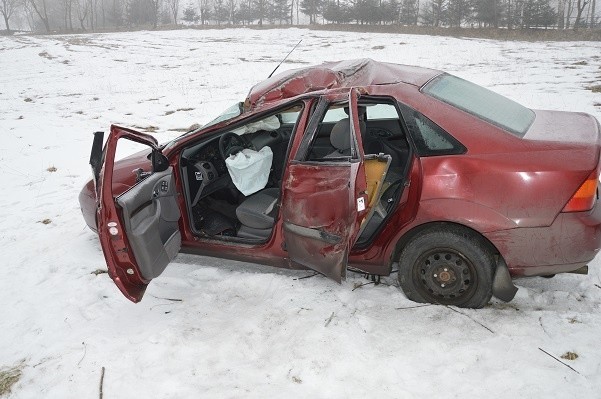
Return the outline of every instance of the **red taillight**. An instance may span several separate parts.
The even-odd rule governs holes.
[[[593,208],[597,197],[598,177],[594,171],[579,188],[564,207],[563,212],[574,212],[587,211]]]

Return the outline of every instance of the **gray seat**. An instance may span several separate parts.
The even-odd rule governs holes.
[[[274,213],[275,206],[279,197],[279,190],[276,188],[268,188],[254,194],[245,199],[236,209],[236,215],[241,224],[238,233],[238,237],[254,239],[267,239],[271,233],[272,228],[275,222],[274,217]]]
[[[325,158],[334,158],[344,156],[349,156],[351,153],[350,118],[344,118],[337,122],[332,128],[330,135],[330,143],[336,150],[324,157]],[[365,121],[361,120],[359,122],[362,137],[366,129]]]

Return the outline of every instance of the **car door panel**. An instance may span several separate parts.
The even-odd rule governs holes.
[[[181,236],[179,225],[180,212],[176,196],[173,168],[161,154],[156,139],[152,136],[129,129],[113,125],[102,154],[96,150],[92,155],[92,164],[99,193],[97,208],[98,234],[110,276],[123,294],[131,301],[138,302],[142,299],[147,286],[151,279],[157,277],[177,254],[181,246]],[[117,141],[123,138],[147,145],[152,149],[153,172],[124,193],[114,194],[113,177]]]
[[[283,224],[287,250],[292,261],[318,271],[339,282],[345,274],[349,245],[348,237],[354,227],[357,211],[354,203],[355,193],[355,182],[360,162],[340,164],[335,163],[328,165],[315,165],[296,163],[290,165],[283,205]]]
[[[168,264],[177,254],[181,246],[181,236],[178,225],[180,213],[176,199],[173,181],[173,171],[171,166],[168,170],[151,175],[134,187],[117,198],[117,202],[121,208],[125,230],[143,278],[149,280],[159,276]]]

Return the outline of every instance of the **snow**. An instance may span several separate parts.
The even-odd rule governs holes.
[[[552,279],[520,279],[518,296],[508,305],[495,300],[483,310],[455,310],[440,306],[415,307],[396,286],[396,275],[382,280],[386,284],[355,287],[368,281],[353,273],[342,285],[305,271],[289,271],[217,259],[180,255],[161,277],[153,281],[140,305],[127,302],[106,274],[94,275],[93,271],[106,268],[97,237],[85,226],[78,207],[77,193],[90,176],[88,160],[93,130],[107,130],[111,123],[155,128],[158,141],[166,141],[194,123],[206,123],[232,103],[243,100],[251,86],[266,77],[300,38],[304,40],[281,69],[341,59],[363,57],[442,69],[488,87],[530,107],[589,112],[601,120],[601,95],[585,89],[601,78],[601,44],[592,42],[513,42],[422,36],[310,31],[299,29],[273,30],[224,29],[77,35],[0,37],[0,183],[6,190],[0,198],[0,243],[3,273],[0,279],[0,369],[25,361],[23,376],[8,398],[98,398],[101,367],[106,369],[103,385],[104,398],[367,397],[390,398],[518,397],[595,398],[601,389],[601,283],[598,258],[592,262],[589,276],[559,275]],[[577,360],[564,360],[575,372],[541,351],[539,347],[558,358],[569,350],[578,354]]]

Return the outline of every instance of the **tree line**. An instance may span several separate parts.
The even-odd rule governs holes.
[[[352,24],[422,26],[444,27],[524,29],[528,28],[579,29],[601,29],[601,11],[597,5],[597,0],[0,0],[0,9],[5,25],[5,32],[11,33],[11,23],[27,30],[42,32],[60,31],[65,32],[104,30],[150,26],[156,28],[161,25],[260,25]]]

